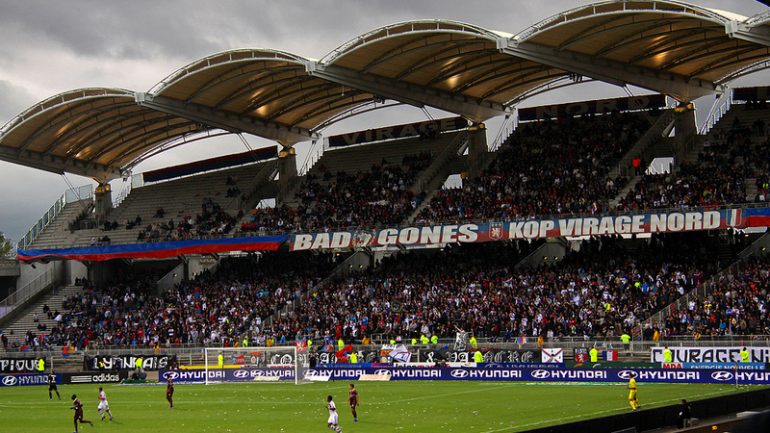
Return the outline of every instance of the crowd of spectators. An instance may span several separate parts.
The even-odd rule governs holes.
[[[673,174],[644,175],[627,195],[619,201],[617,208],[623,211],[630,211],[650,209],[675,208],[715,207],[720,205],[746,202],[745,172],[739,168],[718,159],[712,160],[701,159],[697,164],[682,163]]]
[[[533,270],[514,270],[513,266],[530,248],[524,242],[483,245],[467,245],[431,254],[416,252],[400,255],[386,261],[377,269],[364,275],[345,278],[315,289],[297,302],[295,311],[274,323],[274,329],[285,334],[307,334],[315,338],[327,335],[355,340],[369,334],[409,338],[432,334],[450,338],[458,327],[479,336],[506,341],[521,335],[546,337],[619,335],[699,285],[717,268],[713,253],[715,239],[693,235],[662,235],[641,243],[609,238],[584,242],[580,249],[567,255],[563,260],[547,262]]]
[[[256,209],[242,226],[242,230],[275,231],[324,231],[337,228],[360,227],[372,228],[384,225],[398,225],[416,208],[420,200],[410,189],[419,173],[430,165],[432,157],[429,151],[417,154],[404,156],[399,163],[390,163],[384,160],[365,171],[343,171],[333,172],[320,166],[316,173],[309,173],[299,189],[296,198],[299,204],[295,207],[284,205],[277,208]]]
[[[611,112],[605,115],[542,121],[522,124],[501,149],[491,166],[478,177],[463,180],[462,188],[440,190],[418,217],[418,222],[429,223],[483,219],[508,220],[553,214],[599,213],[608,209],[609,200],[614,197],[622,186],[622,179],[614,180],[607,175],[650,125],[645,114]]]
[[[708,291],[697,293],[687,299],[679,309],[671,309],[661,326],[664,335],[691,335],[696,338],[731,335],[770,335],[770,320],[768,316],[769,303],[768,294],[770,287],[770,257],[764,256],[738,265],[730,272],[723,274],[717,279],[706,283]]]
[[[56,327],[28,332],[27,343],[34,346],[65,345],[77,348],[110,346],[221,345],[267,345],[290,344],[297,339],[361,341],[366,335],[381,340],[427,336],[452,337],[457,329],[497,341],[511,341],[521,336],[555,339],[566,337],[613,337],[632,330],[644,320],[696,289],[702,294],[706,280],[718,270],[716,254],[718,237],[694,233],[657,235],[647,241],[608,237],[586,240],[562,258],[552,257],[524,269],[514,266],[541,244],[521,241],[458,245],[442,249],[405,252],[384,259],[373,269],[342,277],[325,278],[346,256],[334,254],[270,253],[222,260],[215,273],[206,272],[161,294],[152,278],[130,278],[97,288],[87,282],[83,293],[66,300],[62,311],[42,311],[55,319]],[[671,312],[663,327],[664,334],[700,333],[729,334],[768,333],[766,294],[768,281],[767,258],[711,283],[708,297],[693,298],[686,309]],[[747,242],[741,235],[735,242]]]
[[[202,202],[199,213],[194,217],[187,215],[183,215],[176,221],[173,217],[167,222],[152,222],[137,233],[137,241],[146,242],[172,241],[225,235],[230,233],[236,225],[239,219],[243,216],[242,212],[234,216],[228,214],[217,202],[207,197]],[[154,219],[162,219],[165,214],[160,208]],[[141,224],[141,218],[137,217],[133,224]]]
[[[236,346],[246,338],[253,344],[266,345],[267,334],[261,329],[262,320],[295,298],[297,293],[308,289],[333,268],[341,256],[304,253],[271,253],[223,260],[215,273],[205,272],[192,281],[185,282],[164,293],[158,294],[153,279],[138,279],[110,284],[97,288],[87,282],[83,293],[66,300],[57,325],[45,336],[44,345],[65,345],[77,348],[109,346],[137,346],[146,347],[187,344]],[[295,336],[285,336],[271,343],[277,344]]]
[[[748,111],[736,106],[734,121],[727,126],[717,127],[705,141],[703,149],[694,163],[683,163],[675,165],[670,173],[660,174],[646,174],[626,196],[618,204],[618,210],[706,207],[757,202],[765,202],[769,200],[770,180],[767,175],[770,171],[770,138],[764,121],[760,118],[743,121]],[[756,193],[750,196],[747,182],[754,182],[756,186]]]

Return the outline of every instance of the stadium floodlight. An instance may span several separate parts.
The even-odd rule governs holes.
[[[216,348],[208,347],[204,349],[205,373],[205,384],[218,383],[252,382],[269,381],[285,381],[292,380],[296,384],[307,381],[305,377],[309,366],[307,353],[306,349],[299,349],[293,346],[267,347],[259,346],[257,347],[242,347]]]

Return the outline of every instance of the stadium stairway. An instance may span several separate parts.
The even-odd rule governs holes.
[[[642,174],[637,176],[630,176],[627,182],[614,198],[609,201],[610,208],[616,208],[618,204],[629,192],[633,190],[642,178]],[[665,140],[652,145],[648,154],[649,159],[644,158],[648,162],[657,157],[662,157],[671,156],[672,148],[669,142]],[[697,163],[699,153],[704,150],[704,141],[701,137],[697,137],[692,147],[688,150],[683,159],[688,163]],[[677,170],[676,162],[672,167],[672,170]]]
[[[705,137],[703,141],[704,145],[711,143],[716,143],[720,141],[720,137],[727,133],[737,122],[741,127],[751,128],[756,121],[762,121],[765,125],[765,130],[763,136],[752,136],[751,139],[754,145],[762,144],[768,137],[768,127],[770,127],[770,108],[755,108],[749,109],[745,104],[733,104],[730,109],[712,128]],[[748,201],[753,201],[757,194],[756,178],[752,175],[748,175],[745,179],[746,197]],[[689,155],[687,161],[691,163],[697,162],[697,153],[694,155]],[[740,156],[736,159],[741,163],[750,163],[750,161],[744,161]]]
[[[410,139],[396,140],[351,146],[340,149],[326,150],[319,159],[308,172],[308,175],[314,176],[318,179],[322,179],[324,172],[336,173],[340,171],[351,172],[351,167],[357,172],[368,170],[374,165],[385,161],[391,164],[400,164],[404,156],[413,155],[429,151],[434,158],[440,154],[456,134],[444,134],[433,140]],[[306,177],[301,175],[297,180],[293,189],[289,191],[285,200],[281,203],[291,207],[299,206],[300,189]]]
[[[396,143],[392,142],[386,142],[380,145],[374,144],[367,145],[367,152],[362,152],[361,146],[349,149],[325,152],[321,158],[310,171],[318,179],[322,178],[323,172],[327,170],[332,173],[339,171],[349,171],[348,167],[358,167],[367,168],[384,161],[391,163],[400,163],[403,157],[426,151],[430,151],[434,158],[430,165],[422,173],[432,169],[437,170],[430,176],[432,181],[438,180],[442,182],[446,177],[442,178],[440,174],[442,168],[451,167],[453,161],[457,161],[456,157],[465,147],[468,141],[462,137],[468,137],[463,133],[444,135],[427,143],[422,140],[401,140]],[[333,276],[345,273],[351,267],[353,262],[369,260],[369,253],[364,251],[356,251],[338,265],[322,280],[315,286],[299,294],[304,295],[307,291],[325,285]],[[272,316],[264,319],[264,326],[270,326],[274,319],[291,313],[294,309],[293,302],[274,312]],[[418,193],[422,192],[420,187],[421,175],[410,188],[413,192]],[[296,196],[292,201],[284,203],[291,206],[300,202]],[[417,214],[413,212],[405,221],[412,222],[410,218]],[[433,167],[441,165],[446,166],[441,168]],[[434,192],[429,190],[428,197]],[[422,203],[415,211],[420,210]]]
[[[43,312],[43,306],[47,304],[51,309],[52,312],[57,310],[62,313],[66,311],[63,306],[63,302],[68,298],[82,292],[83,287],[73,285],[53,290],[36,301],[29,304],[19,313],[2,325],[2,328],[9,340],[10,344],[17,343],[22,346],[27,330],[38,336],[41,332],[50,333],[50,330],[58,324],[53,320],[48,318]],[[42,324],[46,325],[46,331],[39,331],[37,328],[38,324]],[[38,322],[34,322],[34,314],[37,313]]]
[[[710,277],[706,282],[711,281],[716,281],[721,277],[731,273],[734,265],[757,255],[764,255],[770,246],[770,232],[767,232],[739,252],[736,253],[734,249],[730,250],[730,259],[724,264],[722,254],[727,259],[728,252],[722,253],[723,242],[720,239],[720,247],[717,253],[721,270]],[[653,326],[664,321],[669,311],[677,311],[680,309],[685,308],[691,296],[697,296],[699,290],[701,295],[705,295],[708,293],[703,291],[707,286],[704,281],[703,290],[699,289],[689,292],[656,313],[653,314],[642,323],[646,326]]]
[[[137,234],[148,225],[165,223],[172,219],[176,221],[186,215],[193,217],[200,212],[202,201],[209,198],[218,204],[228,213],[235,216],[246,203],[242,202],[241,197],[226,197],[226,190],[232,186],[226,184],[227,178],[231,176],[243,194],[249,193],[253,195],[252,200],[256,200],[254,193],[262,184],[254,178],[268,175],[272,170],[266,170],[264,165],[272,163],[268,161],[203,174],[165,182],[161,182],[134,189],[122,203],[109,214],[108,221],[116,221],[119,225],[117,230],[105,231],[101,228],[78,231],[73,245],[82,246],[88,245],[97,238],[107,235],[113,244],[125,244],[136,243]],[[141,217],[143,223],[131,229],[126,229],[126,220],[134,220],[137,216]],[[156,211],[162,207],[165,212],[164,218],[155,218]]]
[[[616,167],[610,171],[609,176],[614,179],[621,177],[630,177],[633,175],[632,170],[632,161],[636,156],[640,156],[650,162],[657,154],[657,144],[661,142],[661,139],[667,137],[671,131],[674,125],[674,114],[673,110],[665,110],[658,118],[651,122],[651,126],[619,161]]]
[[[69,231],[70,224],[86,213],[89,213],[93,208],[92,199],[84,199],[86,200],[75,201],[67,203],[59,215],[47,226],[43,229],[41,233],[31,244],[30,249],[35,249],[54,248],[63,245],[68,245],[78,236]]]

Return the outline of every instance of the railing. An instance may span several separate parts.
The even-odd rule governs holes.
[[[462,131],[457,133],[452,139],[433,160],[428,168],[422,172],[412,186],[412,191],[416,193],[422,192],[426,190],[428,186],[448,163],[466,146],[470,139],[470,135],[468,131]]]
[[[239,237],[291,234],[306,234],[336,231],[349,231],[395,229],[407,227],[422,227],[446,224],[458,224],[455,219],[446,220],[428,221],[414,224],[398,225],[394,224],[367,226],[347,226],[327,227],[310,230],[299,229],[287,230],[257,230],[253,232],[234,232],[222,234],[193,237],[185,240],[198,240],[229,239]],[[665,208],[638,209],[630,211],[620,211],[614,210],[605,212],[600,215],[611,217],[669,213],[673,212],[718,211],[737,209],[766,208],[770,207],[767,203],[750,203],[716,206],[686,206]],[[596,218],[596,214],[587,212],[583,213],[550,214],[533,217],[504,218],[494,219],[485,218],[462,220],[461,224],[487,224],[493,222],[501,222],[505,223],[516,222],[565,218],[585,218],[589,217]],[[131,242],[126,244],[140,244],[167,242],[160,240],[156,242]],[[72,246],[89,246],[88,242]]]
[[[763,246],[770,244],[770,233],[767,233],[758,239],[738,253],[737,259],[729,265],[722,269],[698,287],[685,294],[644,321],[645,325],[656,326],[664,322],[667,317],[674,311],[677,311],[687,306],[691,299],[695,299],[707,296],[709,292],[725,278],[730,278],[736,269],[745,261],[749,258]]]
[[[517,113],[515,113],[507,118],[501,126],[499,130],[497,135],[489,148],[489,152],[496,152],[502,145],[510,136],[516,129],[518,125],[517,118],[518,120]]]
[[[325,140],[319,140],[314,142],[313,142],[298,173],[298,176],[305,176],[314,165],[320,160],[323,155],[324,151],[324,144]],[[317,145],[320,143],[320,146]]]
[[[49,224],[51,224],[62,211],[67,203],[93,198],[93,185],[86,185],[76,188],[67,190],[29,230],[25,236],[19,241],[17,245],[19,249],[27,249]]]
[[[642,360],[650,360],[650,350],[655,347],[717,347],[721,346],[736,347],[770,347],[770,335],[739,335],[714,337],[704,336],[696,339],[691,335],[673,335],[657,341],[635,338],[631,341],[629,350]],[[561,337],[544,340],[544,348],[563,348],[568,356],[573,348],[600,347],[611,347],[626,352],[619,336],[597,337],[581,337]],[[154,349],[144,346],[103,346],[95,343],[90,347],[70,353],[70,358],[85,355],[110,355],[114,356],[127,354],[148,355],[156,353]],[[202,345],[186,343],[186,344],[161,346],[160,353],[181,357],[180,363],[184,362],[185,358],[202,356],[205,348],[225,347],[221,344]],[[493,341],[482,337],[478,338],[479,346],[485,348],[508,349],[537,349],[536,337],[526,337],[526,342],[520,344],[514,340],[503,342],[499,337]],[[355,350],[378,350],[382,344],[387,344],[390,337],[384,334],[372,334],[373,344],[366,346],[354,343]],[[415,351],[437,347],[453,347],[455,337],[442,337],[437,345],[418,345],[413,348],[408,340],[402,342]],[[62,347],[55,346],[35,351],[36,355],[61,359]],[[21,352],[17,350],[10,350],[1,352],[3,357],[12,358],[29,357],[29,353]],[[295,342],[290,341],[283,345],[274,345],[278,347],[293,347]]]
[[[59,262],[53,262],[52,266],[43,273],[28,283],[20,289],[14,292],[0,302],[0,318],[13,311],[15,307],[21,304],[34,296],[43,290],[58,282],[57,279],[57,273],[59,266]]]
[[[732,92],[727,88],[719,97],[712,106],[703,124],[699,127],[698,132],[699,135],[706,135],[730,109],[732,104]]]
[[[117,197],[113,198],[113,208],[117,208],[130,194],[132,190],[133,182],[129,181],[124,183],[123,187]]]

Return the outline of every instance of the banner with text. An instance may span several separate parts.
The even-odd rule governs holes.
[[[614,111],[632,111],[666,108],[666,100],[664,95],[657,94],[655,95],[648,95],[587,101],[582,101],[553,105],[524,108],[518,110],[518,116],[520,121],[529,121],[554,118],[562,118],[586,114],[601,114]]]
[[[541,355],[540,350],[496,349],[490,349],[480,348],[485,363],[537,363],[541,362]],[[473,357],[475,350],[460,351],[456,350],[419,350],[420,362],[438,362],[436,361],[469,363],[474,362]]]
[[[86,355],[84,358],[84,369],[87,371],[109,371],[130,370],[136,368],[137,360],[141,358],[141,365],[144,370],[156,370],[165,369],[175,363],[176,355],[104,355],[90,356]]]
[[[472,243],[507,240],[524,240],[562,237],[575,238],[587,236],[605,236],[684,232],[732,228],[765,227],[770,225],[770,207],[756,208],[687,211],[605,216],[544,219],[532,219],[524,221],[457,224],[415,227],[389,228],[377,230],[342,231],[293,235],[289,238],[291,251],[334,249],[355,249],[367,247],[376,247],[428,245],[451,243]]]
[[[103,383],[118,383],[128,378],[128,371],[117,371],[115,372],[111,372],[94,374],[82,373],[65,373],[61,374],[63,384],[80,384]]]
[[[48,374],[9,374],[7,375],[0,375],[0,387],[19,386],[42,385],[48,385]],[[56,383],[61,385],[62,381],[61,374],[56,374]]]
[[[437,368],[401,367],[362,367],[348,366],[310,369],[305,372],[304,378],[315,376],[326,377],[332,380],[355,381],[365,374],[386,375],[392,380],[435,380],[553,382],[571,382],[584,383],[599,382],[626,383],[632,376],[640,383],[696,383],[762,385],[770,385],[770,371],[700,370],[642,369],[594,369],[510,368],[445,367]],[[238,369],[211,370],[207,373],[209,381],[231,382],[260,381],[270,377],[276,377],[280,380],[294,380],[295,370],[291,368],[246,368]],[[183,370],[160,370],[159,377],[161,381],[172,379],[178,384],[205,382],[206,372],[202,370],[193,371]]]
[[[38,363],[40,358],[0,358],[0,373],[31,373],[38,372]]]
[[[672,363],[737,363],[741,361],[741,357],[740,353],[743,347],[669,347],[672,353]],[[747,347],[750,355],[749,361],[753,363],[766,363],[770,362],[770,347]],[[656,347],[651,350],[651,361],[658,363],[664,362],[663,351],[664,347]]]
[[[341,147],[369,142],[414,137],[422,137],[431,138],[442,132],[454,131],[464,129],[468,127],[468,121],[461,117],[452,117],[407,124],[398,125],[343,134],[329,137],[329,147]]]

